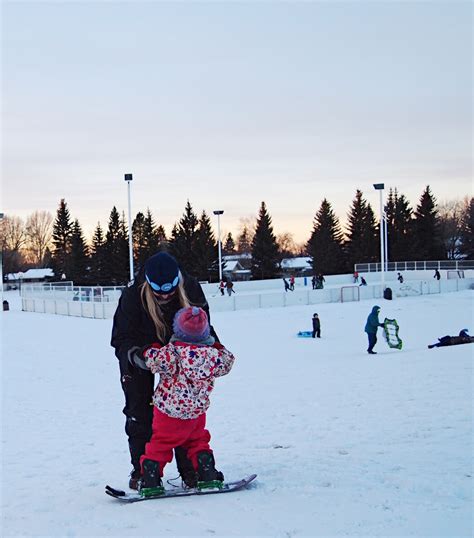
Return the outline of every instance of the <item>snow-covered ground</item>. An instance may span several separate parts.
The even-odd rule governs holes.
[[[404,343],[403,351],[390,350],[379,335],[378,355],[368,356],[364,325],[373,303],[322,304],[315,307],[322,320],[322,340],[297,339],[296,331],[310,329],[313,306],[215,313],[212,321],[221,339],[238,357],[232,373],[217,381],[208,418],[217,464],[231,480],[256,471],[259,477],[251,489],[223,496],[193,497],[124,505],[104,495],[105,483],[125,488],[130,465],[124,428],[123,401],[116,359],[109,345],[111,320],[96,320],[20,312],[15,292],[8,297],[13,310],[2,313],[2,537],[145,536],[438,536],[453,537],[472,536],[473,416],[472,345],[427,350],[427,344],[446,334],[456,334],[466,326],[474,333],[472,291],[381,301],[381,317],[397,318]],[[166,468],[166,479],[177,475],[174,462]]]

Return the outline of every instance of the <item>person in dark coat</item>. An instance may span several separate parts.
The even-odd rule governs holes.
[[[153,408],[151,404],[154,390],[154,377],[146,365],[144,354],[153,342],[165,346],[169,341],[173,332],[172,326],[175,313],[182,308],[192,305],[201,307],[210,319],[209,308],[202,289],[197,280],[179,269],[176,259],[166,252],[159,252],[149,258],[133,283],[123,290],[113,321],[111,344],[119,361],[122,390],[125,396],[125,405],[123,412],[126,417],[125,431],[127,435],[133,469],[130,477],[129,488],[137,489],[140,476],[140,459],[151,436]],[[175,447],[175,454],[178,470],[184,482],[192,475],[193,481],[195,476],[194,469],[183,448]],[[219,342],[219,340],[211,324],[210,333]]]
[[[367,286],[367,283],[364,277],[363,276],[359,277],[361,278],[361,284],[360,282],[359,286]]]
[[[317,313],[313,313],[312,323],[313,325],[312,338],[315,338],[316,335],[318,339],[319,338],[321,337],[321,330],[320,319]]]
[[[436,344],[428,345],[428,348],[431,349],[436,347],[440,347],[456,345],[474,343],[474,337],[468,335],[468,329],[462,329],[458,336],[452,336],[448,335],[438,338],[438,342]]]
[[[439,281],[441,277],[439,270],[436,269],[433,277],[434,278]]]
[[[229,279],[227,279],[226,286],[227,291],[229,298],[233,292],[234,294],[235,292],[235,290],[233,288],[233,282]]]
[[[365,332],[367,333],[369,345],[367,351],[370,354],[376,354],[373,349],[377,341],[377,333],[378,327],[383,327],[384,325],[379,322],[379,318],[380,308],[377,304],[372,309],[372,310],[367,319],[365,327]]]

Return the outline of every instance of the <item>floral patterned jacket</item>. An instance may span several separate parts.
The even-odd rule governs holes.
[[[144,354],[147,365],[153,373],[160,373],[160,380],[154,394],[153,401],[158,410],[171,417],[182,419],[194,419],[206,412],[210,404],[209,396],[214,387],[214,379],[227,374],[232,368],[235,358],[232,353],[219,343],[215,342],[212,346],[206,345],[192,344],[179,341],[173,341],[160,348],[156,345],[149,347]]]

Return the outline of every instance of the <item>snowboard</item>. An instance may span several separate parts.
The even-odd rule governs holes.
[[[107,485],[105,489],[106,494],[122,502],[131,503],[149,500],[196,495],[204,495],[225,493],[239,490],[245,487],[257,477],[256,473],[235,482],[224,482],[222,489],[208,489],[200,490],[196,488],[186,488],[178,487],[174,489],[165,489],[165,492],[159,495],[146,497],[142,497],[138,492],[129,493],[112,487]]]

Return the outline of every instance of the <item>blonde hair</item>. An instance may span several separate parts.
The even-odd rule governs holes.
[[[160,343],[164,344],[166,339],[166,333],[167,329],[164,319],[162,310],[150,285],[145,281],[141,286],[140,292],[142,304],[145,310],[150,316],[155,326],[156,334]],[[180,280],[177,289],[177,294],[180,304],[180,308],[183,308],[191,306],[191,304],[184,288],[183,278],[180,273]]]

